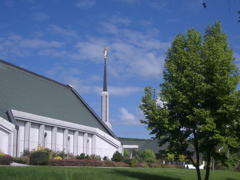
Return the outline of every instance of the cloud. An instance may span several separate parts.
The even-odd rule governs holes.
[[[58,48],[60,48],[64,46],[64,43],[57,41],[51,41],[35,38],[28,39],[18,35],[14,34],[10,35],[10,36],[2,38],[0,36],[0,52],[1,56],[12,56],[17,57],[15,56],[25,57],[27,56],[39,54],[39,52],[41,52],[40,54],[44,54],[43,51],[43,50],[47,50],[49,56],[49,52],[53,51],[53,49]],[[37,50],[37,54],[36,52]]]
[[[27,39],[23,40],[19,42],[19,46],[25,48],[55,48],[62,47],[63,45],[63,43],[55,41],[49,41],[38,39]]]
[[[143,88],[137,87],[128,87],[130,86],[122,87],[117,87],[109,86],[109,91],[110,95],[117,96],[128,96],[135,93],[140,92],[142,92]]]
[[[114,17],[111,17],[109,21],[112,23],[117,24],[122,24],[127,25],[131,24],[131,20],[129,18],[125,18],[116,16],[112,16]]]
[[[119,107],[119,112],[120,112],[119,116],[120,122],[119,122],[120,124],[131,125],[141,125],[140,120],[138,117],[128,112],[128,110],[123,107],[121,107],[120,109]]]
[[[49,17],[47,14],[39,12],[35,12],[37,13],[33,13],[33,17],[32,18],[37,21],[41,22],[47,20]]]
[[[163,0],[161,1],[154,1],[150,2],[150,6],[153,8],[158,9],[156,10],[161,10],[167,12],[172,12],[166,7],[168,7],[168,3],[170,2]]]
[[[79,2],[75,5],[79,8],[87,8],[91,7],[95,5],[95,0],[83,0]]]
[[[64,37],[70,37],[77,38],[80,36],[78,36],[76,31],[75,30],[67,29],[62,28],[54,24],[50,24],[48,28],[48,32],[60,35]]]

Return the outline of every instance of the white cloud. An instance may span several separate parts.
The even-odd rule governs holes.
[[[75,5],[79,8],[87,8],[91,7],[95,5],[95,0],[83,0],[79,2]]]
[[[33,12],[33,17],[32,18],[37,21],[41,22],[47,20],[49,17],[47,14],[39,12],[35,12],[34,14]]]
[[[119,116],[120,122],[118,122],[119,124],[132,125],[141,125],[140,120],[138,117],[128,112],[128,110],[123,107],[121,107],[120,109],[119,107],[119,112],[120,112]]]
[[[65,29],[58,26],[54,24],[50,24],[48,30],[50,33],[58,34],[65,37],[71,37],[78,38],[77,32],[75,30],[69,29]]]
[[[127,25],[131,24],[131,20],[127,18],[120,17],[116,16],[114,16],[110,18],[110,22],[116,24],[122,24]]]
[[[109,89],[108,87],[110,95],[121,96],[129,96],[129,95],[143,91],[143,88],[137,87],[128,87],[130,86],[122,87],[117,87],[109,86]]]
[[[53,48],[51,47],[55,48],[62,47],[63,45],[63,43],[56,41],[48,41],[40,39],[25,39],[19,42],[19,46],[25,48]]]

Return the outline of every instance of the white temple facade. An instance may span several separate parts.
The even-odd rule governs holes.
[[[104,123],[80,96],[72,86],[65,85],[42,76],[1,60],[0,61],[0,147],[1,151],[14,157],[18,157],[22,155],[24,150],[31,150],[36,149],[38,145],[56,151],[63,151],[67,154],[71,154],[75,156],[84,153],[88,155],[94,154],[103,157],[111,158],[114,152],[118,151],[122,153],[122,147],[121,143],[108,125]]]

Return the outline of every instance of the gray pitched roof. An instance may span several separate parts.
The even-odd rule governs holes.
[[[160,150],[163,150],[167,148],[168,144],[164,144],[166,145],[160,147],[158,143],[158,140],[144,140],[140,141],[138,140],[134,141],[125,140],[121,141],[123,145],[137,145],[140,147],[138,148],[140,151],[144,151],[145,149],[149,149],[153,150],[155,154],[159,153]]]
[[[73,88],[32,72],[1,60],[0,61],[0,116],[6,119],[6,112],[11,109],[13,109],[25,112],[48,117],[62,120],[70,122],[93,127],[98,128],[112,136],[116,138],[115,134],[111,131]]]

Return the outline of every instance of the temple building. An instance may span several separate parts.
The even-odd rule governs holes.
[[[83,153],[90,155],[93,154],[111,158],[115,151],[123,152],[121,143],[111,129],[108,117],[108,93],[106,88],[102,95],[102,106],[104,119],[100,118],[83,99],[72,86],[66,85],[9,63],[0,59],[0,149],[6,154],[16,157],[21,156],[24,150],[33,150],[39,145],[43,147],[48,148],[54,151],[62,151],[76,155]]]

